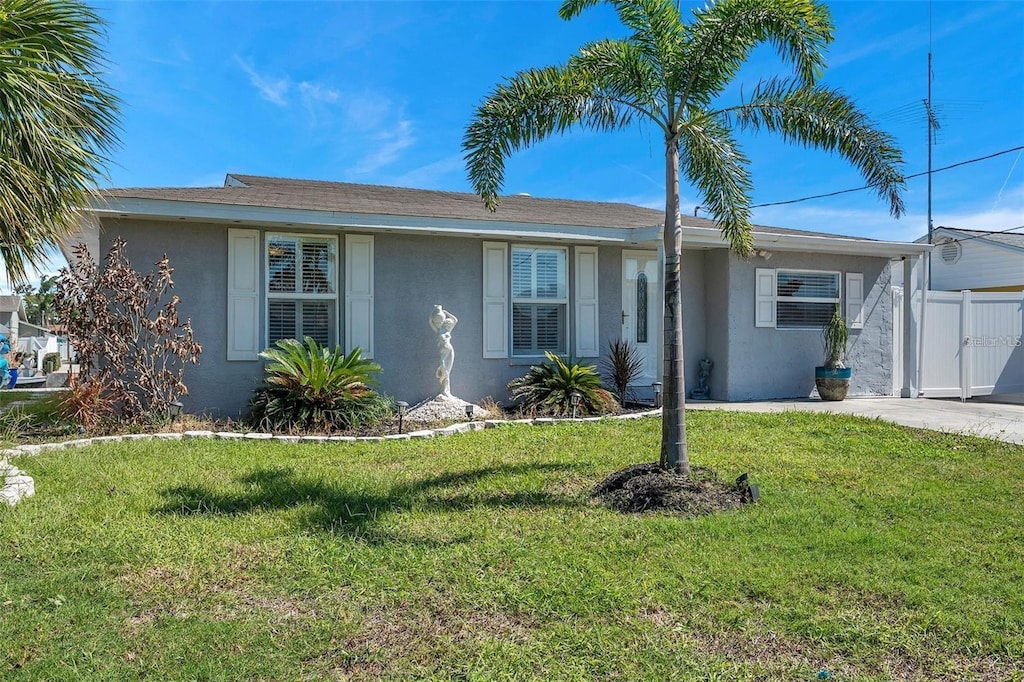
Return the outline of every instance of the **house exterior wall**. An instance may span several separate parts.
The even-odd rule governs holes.
[[[726,400],[728,393],[728,381],[730,366],[730,259],[728,250],[723,249],[704,251],[705,269],[705,286],[706,338],[704,355],[714,363],[709,379],[710,399]],[[701,359],[687,352],[687,370],[692,374],[697,371],[695,363]]]
[[[851,329],[847,365],[854,369],[849,395],[892,395],[892,306],[887,294],[890,284],[890,265],[888,259],[881,258],[783,252],[775,252],[769,263],[758,257],[746,261],[729,255],[728,302],[728,360],[724,393],[712,393],[712,397],[733,401],[808,397],[814,389],[814,367],[821,364],[823,357],[821,332],[817,330],[793,330],[755,327],[755,272],[757,268],[769,267],[782,269],[840,271],[843,304],[846,300],[845,273],[862,273],[864,278],[864,325],[862,329]]]
[[[821,361],[821,332],[756,328],[754,322],[754,278],[758,266],[863,273],[865,328],[851,331],[850,361],[855,373],[850,395],[890,395],[892,388],[892,309],[886,294],[890,281],[888,260],[881,258],[776,252],[769,263],[758,257],[747,261],[730,256],[726,249],[685,250],[682,269],[686,392],[696,387],[698,361],[706,356],[714,362],[710,383],[712,399],[739,400],[806,397],[813,391],[813,367]],[[483,265],[482,238],[374,234],[374,360],[383,366],[380,390],[412,405],[436,394],[436,345],[427,321],[434,304],[442,304],[460,319],[453,335],[456,356],[452,380],[452,393],[475,403],[486,397],[507,401],[506,382],[525,373],[537,358],[482,358],[483,317],[482,304]],[[249,398],[262,379],[261,361],[227,361],[227,225],[104,218],[100,239],[101,253],[106,254],[115,235],[128,240],[127,255],[137,269],[146,270],[166,252],[174,269],[175,292],[181,299],[181,315],[191,318],[196,337],[204,348],[198,366],[187,367],[185,380],[190,392],[184,401],[187,411],[234,418],[244,414]],[[601,356],[622,331],[622,247],[602,246],[598,248],[599,344]],[[575,257],[572,245],[568,245],[568,351],[574,350]],[[344,305],[345,232],[339,235],[338,272],[339,308]],[[261,293],[267,277],[261,265]],[[261,237],[261,264],[266,241]],[[344,339],[344,328],[338,328],[338,339]],[[598,364],[598,357],[581,359]],[[262,292],[260,310],[265,314]]]
[[[684,378],[687,395],[698,383],[698,361],[707,355],[707,344],[706,269],[705,256],[708,252],[704,250],[683,250],[681,266],[683,300],[684,362]]]
[[[436,395],[440,389],[434,374],[438,359],[434,336],[427,321],[434,304],[441,304],[460,320],[453,334],[455,362],[451,378],[452,393],[475,403],[488,396],[498,401],[507,401],[506,382],[525,373],[538,358],[483,359],[482,346],[483,322],[482,299],[482,239],[375,233],[374,242],[374,361],[383,366],[378,390],[413,404]],[[146,271],[166,252],[174,269],[174,293],[181,298],[180,314],[191,318],[195,336],[204,348],[198,365],[186,368],[185,381],[190,393],[182,400],[187,411],[221,417],[239,417],[245,413],[249,397],[262,380],[262,361],[227,361],[227,225],[108,219],[103,221],[100,239],[101,254],[107,253],[115,236],[126,238],[128,259],[136,269]],[[600,346],[602,355],[610,341],[620,334],[621,286],[621,248],[603,246],[598,249]],[[575,262],[572,245],[568,245],[568,344],[572,352],[574,339]],[[338,234],[338,308],[344,307],[345,232]],[[259,307],[265,317],[265,273],[261,264]],[[339,316],[338,339],[344,339],[343,312]],[[265,239],[261,234],[260,264],[265,260]],[[310,231],[295,227],[295,233],[305,234]],[[583,359],[597,365],[596,357]],[[259,327],[265,331],[265,318]]]
[[[105,258],[115,237],[120,235],[127,241],[126,252],[128,260],[137,271],[148,272],[166,252],[173,270],[174,293],[180,297],[179,315],[182,319],[190,318],[196,338],[203,348],[198,365],[186,366],[184,379],[190,394],[182,399],[187,412],[234,417],[244,412],[248,399],[260,379],[261,363],[255,361],[241,362],[226,362],[227,337],[226,304],[227,262],[226,254],[227,226],[136,220],[103,221],[100,236],[100,258]]]
[[[987,243],[980,239],[970,239],[960,241],[961,251],[960,258],[953,263],[945,262],[942,257],[942,246],[937,246],[931,256],[931,290],[958,291],[970,289],[974,291],[991,290],[1016,291],[1024,290],[1024,251],[1010,247],[1002,247]]]

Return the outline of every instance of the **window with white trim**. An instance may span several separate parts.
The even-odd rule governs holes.
[[[301,340],[306,336],[313,337],[319,344],[332,346],[337,343],[337,239],[333,237],[277,234],[267,234],[266,241],[267,333],[268,346],[272,346],[276,341],[291,338]]]
[[[776,329],[822,329],[841,301],[840,273],[818,270],[796,270],[760,268],[756,270],[755,323],[756,327],[772,327]],[[862,325],[863,279],[861,273],[847,272],[847,285],[855,285],[857,301],[847,300],[847,310],[856,316],[856,327]]]
[[[563,354],[567,353],[568,284],[567,249],[551,247],[527,247],[513,246],[512,251],[512,355],[527,356],[540,355],[547,351]]]
[[[840,303],[840,272],[777,269],[775,273],[774,299],[775,307],[775,327],[781,329],[821,329],[833,315],[836,305]]]

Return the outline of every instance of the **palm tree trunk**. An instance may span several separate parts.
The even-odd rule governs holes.
[[[685,416],[685,396],[681,280],[681,223],[679,215],[679,158],[677,137],[673,134],[666,139],[666,210],[663,236],[665,260],[664,354],[663,385],[664,390],[662,438],[660,460],[661,466],[688,476],[690,472],[686,435]]]

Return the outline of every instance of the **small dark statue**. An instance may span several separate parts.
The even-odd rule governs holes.
[[[699,361],[698,382],[698,386],[692,390],[690,395],[691,399],[701,400],[705,400],[709,399],[709,389],[707,382],[714,363],[709,358],[704,358]]]

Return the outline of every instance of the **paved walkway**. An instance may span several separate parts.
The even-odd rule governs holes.
[[[756,412],[779,412],[792,410],[848,414],[879,418],[899,424],[939,431],[971,434],[1024,445],[1024,404],[1013,402],[1001,403],[972,400],[963,403],[956,399],[849,398],[840,402],[826,402],[812,399],[794,400],[738,402],[734,403],[688,400],[686,404],[687,409],[717,409]]]

